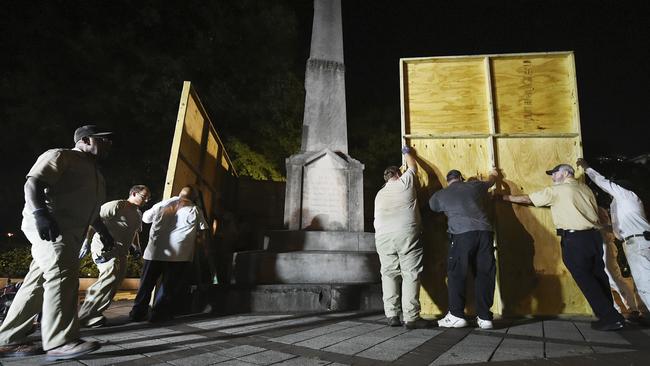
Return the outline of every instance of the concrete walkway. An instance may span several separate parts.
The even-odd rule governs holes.
[[[79,360],[55,363],[59,365],[269,365],[447,365],[457,364],[492,365],[650,365],[650,328],[631,326],[620,332],[599,332],[591,330],[588,318],[543,320],[495,321],[496,330],[484,331],[473,328],[457,329],[436,328],[408,331],[401,327],[386,327],[383,314],[354,312],[311,314],[248,314],[219,317],[197,316],[182,317],[164,324],[127,323],[126,316],[132,303],[128,301],[115,302],[106,314],[109,318],[108,327],[81,331],[84,338],[102,342],[103,348]],[[3,365],[10,366],[43,364],[44,356],[17,359],[1,359]]]

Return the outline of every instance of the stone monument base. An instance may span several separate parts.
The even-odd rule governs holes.
[[[228,301],[250,311],[279,311],[362,310],[382,310],[379,259],[375,251],[374,234],[361,232],[314,231],[289,231],[272,231],[265,237],[264,250],[240,252],[235,253]]]

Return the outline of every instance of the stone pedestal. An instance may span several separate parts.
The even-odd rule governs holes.
[[[324,231],[346,231],[350,232],[363,231],[363,164],[348,155],[325,148],[321,151],[296,154],[287,159],[286,163],[287,171],[287,179],[285,200],[284,223],[285,227],[291,230]]]

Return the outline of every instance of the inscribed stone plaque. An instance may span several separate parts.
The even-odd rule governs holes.
[[[308,230],[326,230],[331,231],[348,230],[348,170],[339,168],[331,156],[326,154],[304,167],[302,201],[302,212],[301,229]]]

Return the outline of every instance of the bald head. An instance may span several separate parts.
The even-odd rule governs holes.
[[[181,189],[181,190],[178,196],[181,198],[187,199],[192,201],[195,202],[197,197],[197,193],[195,189],[190,186],[186,186]]]

